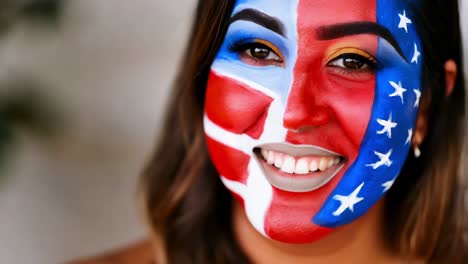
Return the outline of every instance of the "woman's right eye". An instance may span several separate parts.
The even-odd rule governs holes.
[[[258,44],[254,43],[252,45],[244,51],[247,55],[257,59],[264,60],[268,60],[281,61],[281,58],[274,52],[268,47],[262,44]]]
[[[244,63],[255,66],[266,66],[273,65],[283,67],[284,65],[284,60],[282,55],[278,49],[272,44],[266,41],[257,40],[259,41],[250,42],[250,43],[241,44],[232,48],[232,50],[238,53],[240,58]]]

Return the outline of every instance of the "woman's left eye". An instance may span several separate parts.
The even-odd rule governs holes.
[[[378,65],[376,60],[372,56],[366,57],[358,54],[352,53],[343,54],[338,56],[327,63],[327,66],[341,68],[348,71],[355,72],[372,72],[376,70]]]

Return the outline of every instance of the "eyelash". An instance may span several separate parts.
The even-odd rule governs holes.
[[[352,48],[348,50],[351,52],[345,52],[334,57],[328,61],[327,66],[336,73],[343,76],[349,76],[351,79],[358,80],[363,78],[366,79],[368,75],[373,73],[381,68],[379,63],[376,58],[369,54],[365,52]],[[357,69],[347,68],[345,64],[346,59],[350,59],[356,61],[364,65]],[[341,65],[337,65],[341,59]]]
[[[228,45],[228,49],[232,52],[239,54],[239,57],[244,60],[248,64],[256,66],[266,66],[270,65],[283,66],[284,62],[284,59],[282,55],[279,51],[275,51],[274,45],[266,41],[260,40],[262,39],[256,40],[246,39],[244,40],[238,41]],[[250,53],[252,53],[252,48],[266,49],[269,53],[268,57],[272,54],[278,58],[276,59],[257,58]],[[245,54],[249,52],[250,54]]]
[[[378,62],[373,56],[369,55],[365,56],[355,53],[344,53],[338,56],[337,56],[329,61],[327,65],[334,67],[332,66],[335,66],[330,64],[337,61],[338,60],[343,59],[350,59],[360,61],[363,63],[367,64],[372,70],[375,70],[379,68],[379,64]]]
[[[256,66],[266,66],[270,65],[283,66],[284,62],[282,55],[267,44],[271,44],[268,41],[247,39],[245,39],[228,44],[228,49],[232,52],[239,54],[239,56],[245,63]],[[351,48],[347,48],[335,53],[343,53],[336,56],[332,55],[333,58],[328,60],[327,66],[338,72],[339,74],[350,75],[357,75],[363,73],[370,73],[374,72],[380,68],[378,61],[372,55],[357,49]],[[267,56],[274,55],[278,58],[276,59],[258,58],[251,54],[253,48],[265,49],[269,52]],[[350,59],[363,64],[360,68],[356,69],[346,68],[345,60]],[[342,61],[342,66],[338,65],[340,59]]]

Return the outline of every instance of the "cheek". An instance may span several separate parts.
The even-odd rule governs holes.
[[[263,131],[263,125],[266,115],[269,106],[274,99],[241,83],[228,77],[219,75],[213,71],[210,74],[207,86],[205,113],[210,120],[224,129],[236,134],[246,134],[254,138],[258,138]]]
[[[273,99],[254,89],[245,84],[226,76],[220,75],[213,71],[209,75],[207,87],[205,105],[205,118],[209,120],[209,124],[205,119],[205,131],[208,149],[213,162],[220,175],[229,180],[239,182],[245,184],[247,177],[247,170],[249,162],[253,158],[251,149],[246,148],[245,135],[255,139],[259,138],[263,130],[266,114]]]
[[[207,144],[210,154],[210,156],[219,174],[229,180],[240,182],[245,184],[247,179],[247,167],[251,157],[244,153],[231,147],[225,145],[207,136]]]
[[[324,79],[325,92],[324,97],[334,113],[334,116],[339,127],[343,130],[343,134],[347,136],[357,151],[368,126],[371,115],[375,92],[375,76],[365,81],[356,82],[328,74]]]
[[[316,45],[316,54],[309,53],[309,57],[300,57],[294,70],[294,82],[288,100],[287,110],[285,114],[285,124],[290,130],[288,134],[288,141],[295,144],[307,144],[320,146],[341,154],[352,160],[357,157],[359,149],[369,123],[374,100],[376,81],[374,72],[352,72],[327,66],[322,56],[333,43],[322,43],[323,46]],[[376,49],[376,38],[364,42],[371,46],[368,50]],[[301,128],[313,127],[300,133],[292,131]]]

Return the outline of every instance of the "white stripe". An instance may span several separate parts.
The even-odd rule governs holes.
[[[273,190],[271,185],[266,179],[263,172],[258,163],[254,158],[251,158],[248,166],[248,170],[249,176],[247,179],[247,186],[244,198],[245,210],[248,217],[251,223],[255,228],[258,231],[268,238],[264,228],[265,222],[265,217],[269,208],[271,204],[273,194]]]
[[[204,129],[206,134],[213,139],[217,141],[222,143],[227,146],[240,151],[248,155],[251,155],[253,149],[257,142],[252,138],[245,134],[240,135],[228,131],[222,128],[214,123],[208,118],[206,114],[204,116]]]
[[[212,66],[211,70],[215,72],[218,75],[233,79],[234,80],[244,84],[250,88],[254,90],[259,91],[268,96],[274,99],[278,98],[278,95],[275,93],[270,89],[266,88],[259,84],[245,79],[235,74],[230,73],[222,69],[222,67],[217,67],[216,63],[215,62]]]
[[[220,176],[220,177],[224,185],[231,191],[235,193],[245,200],[246,186],[243,184],[239,182],[230,180],[221,175]]]

